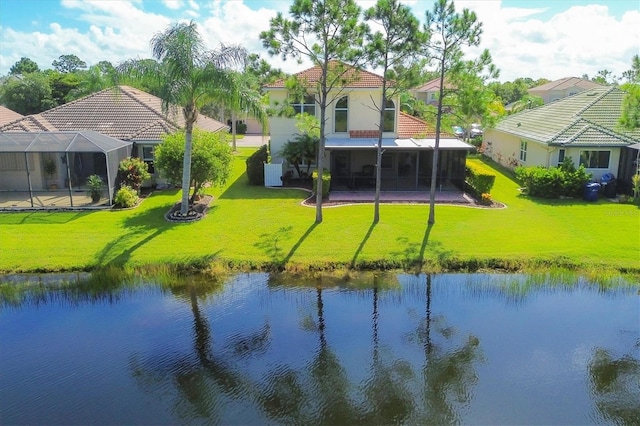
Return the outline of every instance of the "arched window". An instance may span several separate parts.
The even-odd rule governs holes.
[[[384,119],[383,132],[395,132],[395,124],[396,110],[394,102],[391,100],[387,100],[385,107],[384,114]]]
[[[337,133],[346,133],[348,130],[348,97],[344,96],[336,102],[335,106],[334,115],[334,131]]]

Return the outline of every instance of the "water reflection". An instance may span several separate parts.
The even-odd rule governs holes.
[[[572,280],[516,275],[412,275],[366,274],[343,277],[306,277],[244,273],[220,280],[203,277],[139,277],[111,272],[56,281],[48,279],[16,284],[17,279],[0,278],[0,363],[0,401],[0,423],[102,423],[333,424],[572,423],[598,422],[630,424],[639,417],[640,375],[637,287],[620,280],[614,285],[595,284],[578,277]],[[32,369],[46,361],[52,376],[62,379],[53,385],[66,397],[49,401]],[[131,417],[120,418],[104,402],[114,391],[128,396],[119,408]],[[586,347],[585,363],[557,363]],[[48,336],[60,346],[39,352],[38,339]],[[571,395],[571,403],[547,398],[551,386],[560,393]],[[66,347],[70,341],[103,340],[97,350],[91,345]],[[549,362],[534,370],[528,363],[534,352]],[[65,359],[94,359],[91,365],[65,364]],[[59,323],[75,325],[67,330],[53,327]],[[96,310],[104,319],[88,321]],[[114,389],[97,386],[106,379]],[[99,348],[115,348],[102,356]]]

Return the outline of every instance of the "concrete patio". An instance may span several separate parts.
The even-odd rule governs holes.
[[[33,206],[28,192],[16,191],[0,191],[0,210],[57,209],[67,209],[110,208],[107,198],[102,198],[98,203],[93,203],[86,191],[74,192],[71,193],[71,200],[68,191],[33,191]],[[73,200],[73,207],[70,201]]]
[[[380,201],[386,203],[430,203],[430,197],[429,191],[385,191],[380,193]],[[373,203],[375,200],[375,191],[333,191],[330,192],[328,201],[336,203]],[[435,203],[460,204],[475,204],[474,200],[468,195],[460,191],[436,191],[435,198]]]

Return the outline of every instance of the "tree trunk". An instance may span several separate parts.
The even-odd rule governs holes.
[[[439,151],[440,133],[442,113],[442,107],[444,91],[445,61],[446,51],[443,51],[441,63],[439,98],[436,121],[436,134],[433,158],[431,178],[430,197],[430,206],[428,222],[430,224],[435,224],[435,199],[436,183]]]
[[[192,123],[187,123],[185,134],[185,148],[183,164],[182,190],[181,213],[184,217],[187,215],[189,208],[189,201],[190,181],[191,183],[190,174],[192,143]]]
[[[236,122],[237,120],[236,113],[232,110],[231,117],[232,123],[231,128],[232,126],[232,148],[234,152],[237,151],[236,139],[237,131],[237,126]]]

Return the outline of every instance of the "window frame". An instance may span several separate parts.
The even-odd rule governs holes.
[[[579,164],[584,166],[587,169],[596,169],[600,170],[605,169],[609,169],[611,161],[611,150],[599,150],[596,149],[592,150],[581,150],[579,153],[580,162]],[[606,153],[606,166],[600,166],[600,156]],[[585,153],[588,153],[586,161],[585,160]],[[594,159],[596,163],[594,167],[593,163]]]
[[[305,95],[303,99],[299,99],[291,103],[291,106],[296,114],[306,113],[313,116],[316,116],[316,106],[315,97],[312,95]]]
[[[348,112],[349,108],[349,103],[348,96],[343,96],[335,103],[334,112],[334,133],[348,133],[349,127],[349,119],[348,121],[349,116]],[[344,115],[344,130],[338,128],[338,112],[340,115]],[[345,106],[340,106],[340,104],[343,100],[345,102]]]
[[[396,126],[396,107],[395,102],[391,99],[387,99],[384,110],[383,132],[395,132]],[[391,122],[391,128],[389,128],[388,123]],[[392,117],[392,120],[389,120],[389,117]]]
[[[520,143],[519,157],[519,161],[522,163],[526,163],[527,159],[528,142],[524,140],[521,140]]]

